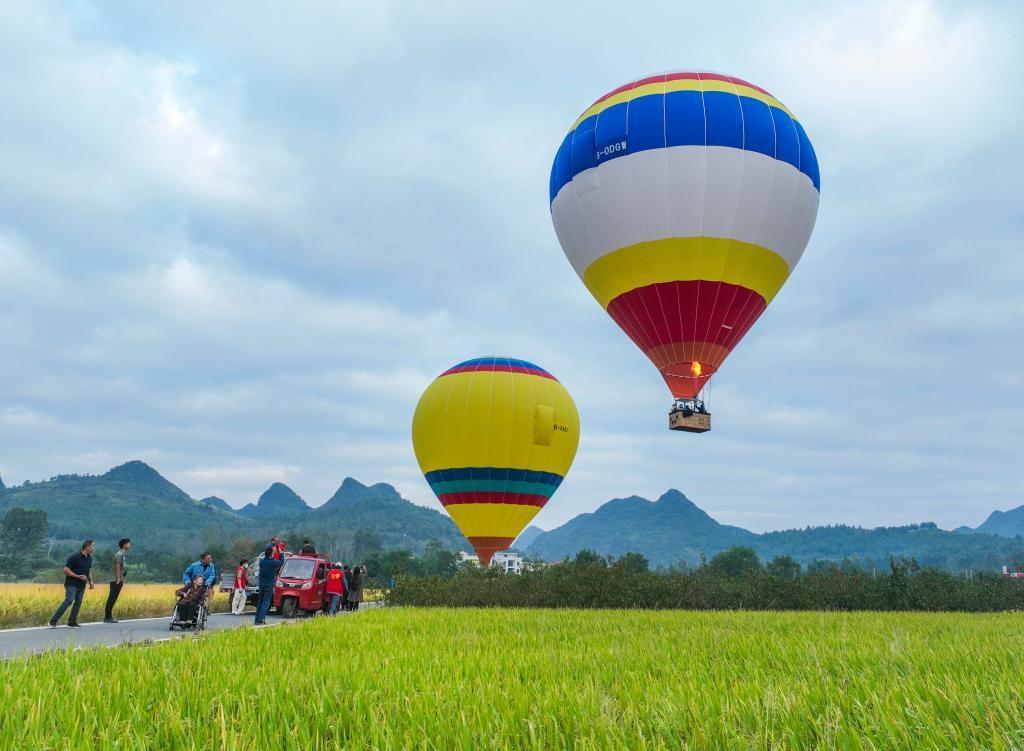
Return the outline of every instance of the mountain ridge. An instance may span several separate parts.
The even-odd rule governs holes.
[[[785,554],[805,565],[821,560],[853,560],[863,565],[886,566],[890,557],[914,557],[922,564],[954,570],[973,568],[997,569],[1001,565],[1024,558],[1024,541],[982,533],[965,534],[940,529],[932,522],[896,527],[861,528],[848,525],[829,525],[759,533],[719,523],[679,491],[671,489],[654,501],[637,496],[610,500],[592,512],[578,515],[559,527],[537,535],[526,548],[527,554],[550,562],[570,558],[585,549],[617,558],[631,551],[643,554],[654,566],[692,565],[738,544],[752,547],[764,561]]]
[[[0,492],[0,516],[16,506],[47,511],[51,535],[58,540],[81,540],[87,538],[110,542],[128,536],[136,543],[163,550],[190,549],[203,540],[227,540],[244,536],[265,537],[278,533],[299,531],[321,539],[351,538],[361,528],[376,533],[384,546],[421,550],[434,538],[450,549],[471,549],[453,522],[436,510],[417,505],[401,497],[392,486],[382,483],[368,487],[348,477],[332,497],[334,504],[313,508],[283,483],[273,483],[251,507],[258,513],[242,513],[214,495],[197,501],[142,461],[134,460],[118,466],[101,475],[61,475],[36,483],[28,483]]]
[[[957,528],[956,532],[970,532],[997,535],[1003,537],[1011,537],[1024,536],[1024,505],[1004,511],[994,510],[981,525],[975,528],[963,526]]]
[[[101,475],[59,475],[48,480],[7,488],[0,492],[0,515],[16,506],[46,510],[56,540],[94,539],[112,541],[124,536],[161,550],[190,549],[204,540],[232,540],[246,535],[258,539],[281,533],[304,534],[345,547],[361,529],[373,533],[383,548],[421,550],[435,538],[447,549],[468,551],[471,547],[448,516],[406,500],[388,483],[366,485],[348,476],[325,503],[313,508],[284,483],[273,483],[250,508],[257,513],[235,510],[215,495],[197,501],[142,461],[134,460],[117,466]],[[635,495],[613,499],[547,532],[531,525],[516,539],[516,548],[543,560],[558,561],[586,548],[605,555],[621,556],[629,552],[641,552],[654,566],[693,565],[729,547],[748,544],[765,560],[787,554],[804,564],[817,560],[852,560],[871,566],[886,566],[889,556],[916,557],[920,563],[955,570],[974,568],[996,569],[1024,558],[1024,539],[989,530],[1014,531],[1008,524],[1024,514],[1024,507],[994,513],[976,530],[943,531],[932,523],[867,529],[842,524],[758,533],[718,522],[683,493],[672,488],[653,501]]]

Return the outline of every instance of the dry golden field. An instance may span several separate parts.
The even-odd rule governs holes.
[[[23,626],[44,625],[64,597],[63,584],[11,583],[1,583],[0,588],[0,628],[9,628]],[[113,611],[115,618],[122,619],[169,615],[174,601],[174,591],[181,585],[171,584],[134,584],[127,582]],[[101,621],[108,592],[108,583],[100,582],[91,590],[86,590],[80,618],[82,622]],[[213,612],[224,612],[229,608],[228,595],[218,593],[213,599]]]

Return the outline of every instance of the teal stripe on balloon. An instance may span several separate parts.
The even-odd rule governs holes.
[[[440,495],[455,493],[492,492],[520,493],[534,495],[541,495],[549,498],[557,488],[557,485],[520,481],[473,479],[466,480],[440,481],[429,483],[435,494]]]

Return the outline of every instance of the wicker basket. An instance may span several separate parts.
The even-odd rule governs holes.
[[[700,433],[706,432],[711,429],[710,420],[710,414],[681,409],[673,409],[669,414],[669,426],[671,430],[675,430],[687,432]]]

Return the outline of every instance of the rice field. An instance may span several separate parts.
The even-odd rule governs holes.
[[[0,736],[11,748],[28,749],[473,749],[1018,749],[1024,747],[1024,657],[1016,638],[1022,624],[1020,615],[472,610],[394,608],[271,628],[214,633],[195,639],[105,650],[53,653],[0,665]]]
[[[1,583],[0,588],[0,628],[42,625],[49,619],[64,597],[63,584]],[[124,619],[167,615],[174,600],[174,591],[181,585],[171,584],[135,584],[128,582],[122,590],[114,611],[115,618]],[[96,584],[95,590],[86,590],[80,617],[81,622],[102,621],[104,608],[109,590],[106,582]],[[211,606],[216,613],[229,609],[228,594],[217,594]]]

